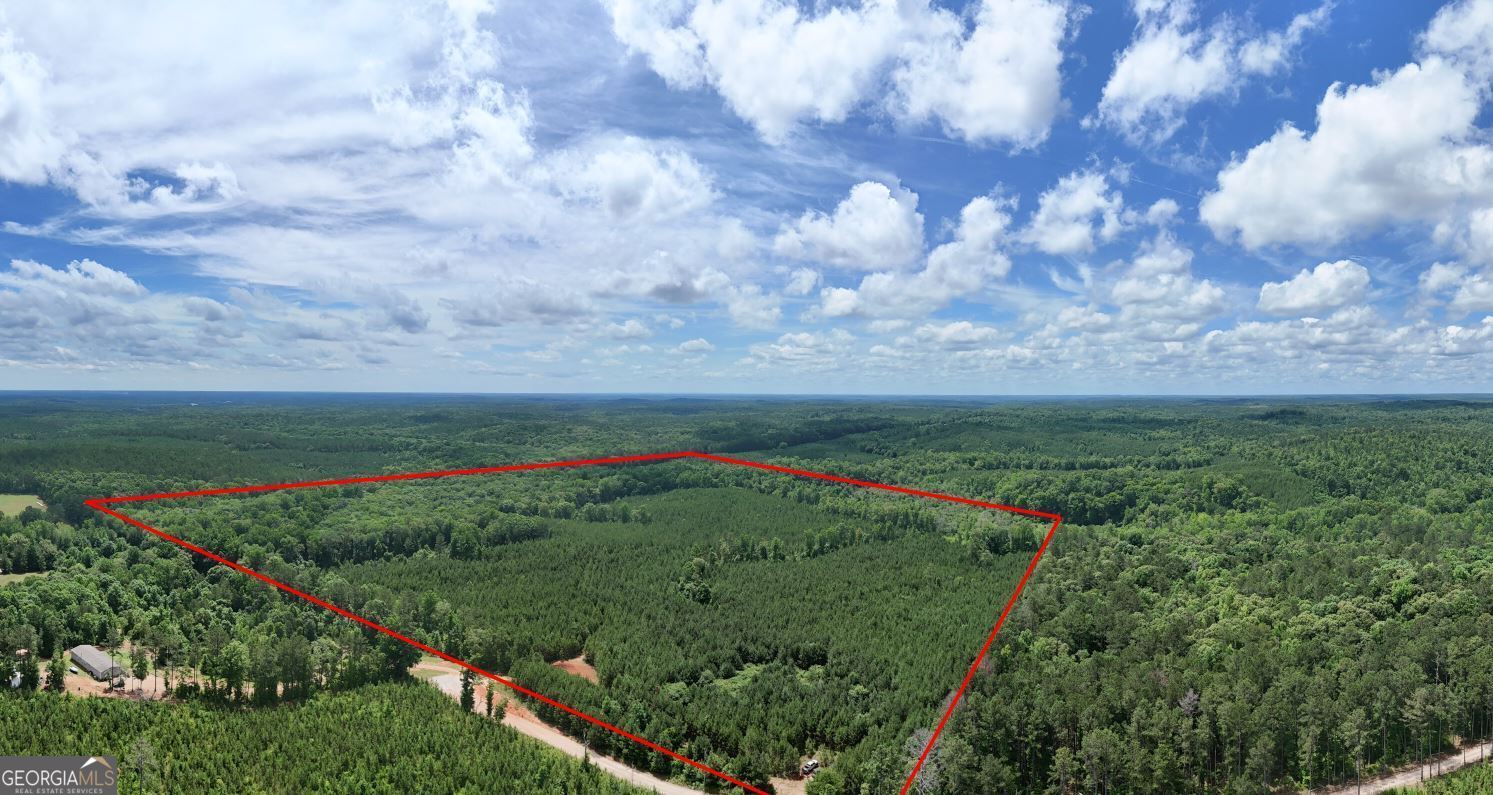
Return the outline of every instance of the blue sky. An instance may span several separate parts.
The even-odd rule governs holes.
[[[448,4],[17,4],[0,9],[0,388],[1045,394],[1489,391],[1493,382],[1493,0],[1434,3],[989,0],[786,3],[782,0],[576,0],[558,5],[454,0]]]

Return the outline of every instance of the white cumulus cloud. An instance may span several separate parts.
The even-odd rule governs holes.
[[[994,281],[1003,278],[1011,267],[1010,259],[1000,248],[1010,223],[1009,204],[982,195],[972,200],[963,208],[952,240],[937,247],[927,256],[923,269],[915,272],[882,271],[866,275],[856,288],[828,287],[822,290],[820,304],[812,314],[828,318],[855,316],[874,319],[918,317],[936,310],[955,298],[977,294]]]
[[[917,195],[900,187],[893,188],[878,182],[863,182],[856,185],[831,214],[808,210],[793,224],[781,231],[774,241],[774,250],[781,256],[813,261],[851,270],[881,270],[902,268],[915,263],[923,251],[923,217],[917,210]]]
[[[1318,106],[1315,131],[1306,132],[1289,123],[1218,173],[1218,188],[1203,199],[1199,214],[1219,238],[1236,238],[1251,248],[1280,243],[1331,244],[1395,221],[1439,222],[1450,235],[1466,221],[1458,216],[1469,204],[1486,206],[1493,198],[1493,147],[1475,123],[1489,95],[1486,76],[1476,70],[1483,61],[1471,41],[1493,37],[1486,1],[1448,6],[1439,13],[1423,40],[1421,60],[1378,75],[1372,84],[1330,87]]]
[[[781,144],[806,122],[837,123],[877,99],[898,118],[911,123],[938,121],[952,135],[974,143],[1008,142],[1021,148],[1042,141],[1061,107],[1062,44],[1075,15],[1064,0],[983,0],[974,7],[972,24],[956,13],[931,6],[926,0],[867,0],[854,4],[832,4],[806,11],[786,0],[606,0],[616,37],[671,86],[682,90],[708,84],[768,141]]]
[[[707,340],[702,338],[695,338],[679,344],[674,350],[678,353],[688,355],[699,355],[711,352],[715,350],[715,346]]]
[[[1349,260],[1321,263],[1311,270],[1304,269],[1291,279],[1284,282],[1267,282],[1260,289],[1258,308],[1267,313],[1283,315],[1302,315],[1318,313],[1363,301],[1370,283],[1370,275],[1366,268]]]
[[[1084,254],[1094,251],[1096,240],[1111,241],[1122,229],[1123,199],[1118,191],[1110,191],[1106,177],[1094,171],[1081,171],[1066,175],[1052,188],[1042,193],[1038,201],[1038,207],[1022,235],[1023,239],[1045,253],[1064,255]]]
[[[984,0],[973,14],[972,25],[950,11],[931,11],[926,38],[903,46],[903,60],[893,74],[895,92],[889,99],[890,108],[902,119],[913,121],[938,120],[950,136],[977,143],[1008,142],[1018,147],[1032,147],[1044,140],[1053,121],[1062,108],[1061,87],[1062,44],[1075,15],[1068,3],[1048,0]]]
[[[1272,74],[1282,70],[1306,33],[1324,26],[1330,5],[1296,16],[1286,29],[1252,37],[1243,35],[1227,17],[1206,28],[1199,25],[1193,0],[1137,0],[1132,4],[1139,21],[1135,38],[1117,58],[1093,120],[1108,125],[1134,142],[1160,143],[1173,136],[1182,125],[1188,110],[1203,100],[1235,92],[1247,76]]]

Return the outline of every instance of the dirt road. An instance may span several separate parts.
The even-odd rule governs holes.
[[[770,782],[778,795],[806,795],[807,779],[797,778],[771,777]]]
[[[516,699],[507,688],[480,678],[474,680],[474,711],[481,713],[486,707],[486,684],[491,684],[495,709],[504,709],[503,724],[577,759],[586,758],[586,749],[579,741],[542,722]],[[600,769],[632,785],[664,795],[699,795],[702,791],[662,779],[631,767],[621,761],[592,752],[589,756],[591,763]],[[426,657],[411,672],[428,681],[450,696],[459,700],[461,687],[459,668],[436,658]]]
[[[1378,795],[1392,789],[1416,786],[1422,781],[1422,771],[1425,778],[1448,774],[1463,767],[1465,757],[1465,764],[1473,764],[1493,754],[1493,740],[1439,757],[1440,763],[1439,769],[1433,764],[1411,767],[1383,777],[1364,781],[1360,787],[1356,784],[1341,785],[1311,791],[1312,795]]]

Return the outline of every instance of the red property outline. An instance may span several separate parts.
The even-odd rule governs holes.
[[[106,506],[110,504],[180,498],[275,491],[332,486],[549,469],[664,461],[691,458],[781,473],[796,476],[1001,511],[1052,521],[1049,529],[955,693],[900,791],[907,794],[1053,537],[1063,518],[1057,514],[944,494],[695,451],[674,452],[372,476],[88,499],[85,505],[360,624],[596,725],[757,795],[769,795],[765,791],[662,746],[395,631],[310,594],[301,591]]]

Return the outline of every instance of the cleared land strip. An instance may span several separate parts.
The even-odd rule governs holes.
[[[1439,756],[1427,763],[1408,768],[1383,777],[1365,781],[1360,785],[1351,783],[1313,790],[1311,795],[1345,795],[1349,793],[1367,795],[1379,795],[1394,789],[1413,787],[1425,780],[1452,773],[1462,768],[1485,760],[1488,754],[1493,753],[1493,740]]]

